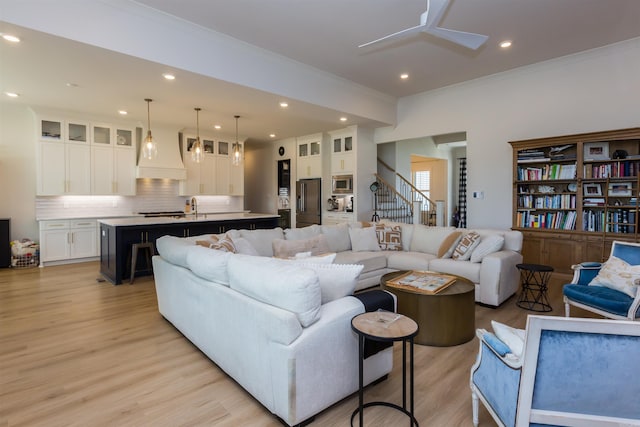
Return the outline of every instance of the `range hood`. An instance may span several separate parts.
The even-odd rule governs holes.
[[[180,152],[179,137],[179,131],[175,129],[167,129],[152,127],[153,138],[157,145],[158,155],[153,159],[146,159],[138,151],[138,164],[136,174],[136,178],[152,178],[161,179],[186,180],[186,170],[184,166]],[[146,135],[146,131],[138,128],[138,147],[141,147],[142,141],[142,135]]]

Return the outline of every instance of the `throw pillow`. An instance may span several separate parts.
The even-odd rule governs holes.
[[[617,290],[626,294],[633,298],[635,298],[640,281],[640,265],[631,265],[619,258],[612,255],[603,265],[597,276],[588,284],[591,286],[602,286]]]
[[[434,255],[438,254],[442,241],[450,235],[455,229],[451,227],[428,226],[419,224],[414,224],[413,234],[410,246],[410,250],[414,252],[420,252]]]
[[[300,260],[295,263],[301,267],[308,268],[316,272],[319,281],[321,292],[321,303],[323,304],[353,294],[356,286],[357,280],[364,266],[359,264],[320,264],[313,262],[303,262],[307,260]]]
[[[438,258],[450,258],[452,255],[459,242],[462,237],[462,231],[454,231],[447,236],[441,243],[437,254]]]
[[[367,251],[379,251],[381,250],[379,245],[375,227],[368,227],[364,228],[350,228],[349,233],[352,249],[354,252]]]
[[[217,250],[209,250],[196,245],[187,250],[186,259],[187,267],[195,274],[205,279],[228,286],[229,286],[229,279],[227,271],[227,264],[230,256],[235,256],[228,252]]]
[[[284,230],[284,238],[287,240],[303,240],[308,239],[317,235],[321,234],[321,226],[315,224],[306,227],[300,228],[289,228]]]
[[[351,250],[351,243],[348,230],[349,228],[347,224],[340,224],[336,225],[321,225],[322,234],[326,236],[331,252],[342,252],[346,251]]]
[[[293,257],[298,253],[307,252],[311,252],[311,255],[317,255],[331,252],[325,235],[319,234],[307,239],[295,240],[273,239],[272,244],[273,256],[280,258],[289,258]]]
[[[452,259],[461,261],[465,261],[470,259],[472,252],[475,248],[480,242],[480,237],[477,232],[473,231],[463,236],[457,246],[452,255]]]
[[[525,331],[521,329],[514,328],[492,320],[491,322],[493,330],[498,339],[499,339],[510,348],[511,352],[519,359],[522,355],[524,347]]]
[[[390,251],[402,251],[402,231],[400,226],[392,226],[379,223],[376,226],[376,231],[379,245],[380,249]]]
[[[297,253],[294,257],[289,259],[295,262],[305,263],[324,264],[332,264],[335,259],[337,255],[336,253],[330,253],[319,255],[314,256],[311,252],[303,252],[301,253]]]
[[[490,254],[501,250],[504,244],[504,237],[498,234],[494,234],[485,237],[480,240],[480,242],[471,254],[470,261],[473,263],[477,263],[481,262],[484,257]]]
[[[197,245],[209,248],[216,242],[220,239],[217,235],[212,235],[207,238],[208,239],[202,240],[196,240],[196,245]]]
[[[233,242],[229,236],[226,236],[211,245],[210,248],[223,251],[226,252],[236,253],[236,248]]]
[[[245,238],[241,237],[237,237],[232,240],[232,242],[235,247],[236,253],[248,255],[258,256],[260,255],[253,245]]]
[[[237,230],[230,230],[227,234],[233,239],[240,237],[246,238],[261,256],[269,257],[273,257],[272,242],[275,239],[284,239],[284,234],[283,229],[279,227],[272,229],[263,229],[249,230],[245,229]]]

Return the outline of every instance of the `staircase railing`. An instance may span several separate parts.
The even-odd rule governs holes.
[[[376,178],[380,184],[378,191],[378,200],[376,208],[380,218],[387,218],[397,222],[414,223],[414,201],[422,201],[422,210],[419,216],[419,220],[421,224],[432,225],[436,225],[436,204],[421,191],[415,187],[412,183],[378,157],[378,163],[393,173],[396,179],[395,185],[390,183],[377,173],[375,174]]]

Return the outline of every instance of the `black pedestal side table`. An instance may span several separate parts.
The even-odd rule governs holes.
[[[554,269],[550,266],[537,264],[517,264],[516,266],[520,272],[522,289],[520,294],[516,303],[518,307],[532,311],[541,312],[548,312],[553,310],[549,302],[547,293],[548,289],[548,282]]]
[[[356,414],[359,414],[360,427],[363,426],[364,409],[373,406],[385,406],[393,408],[402,412],[410,418],[410,426],[419,426],[414,414],[414,338],[418,332],[418,324],[408,317],[397,313],[382,311],[364,313],[356,316],[351,321],[352,329],[358,334],[359,344],[359,406],[351,415],[351,427]],[[402,373],[403,377],[402,406],[393,403],[376,401],[364,404],[363,370],[365,339],[383,342],[389,342],[402,341]],[[409,347],[409,410],[407,406],[407,343]]]

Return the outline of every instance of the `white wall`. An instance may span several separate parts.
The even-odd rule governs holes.
[[[400,99],[398,110],[398,126],[377,129],[375,136],[376,143],[381,143],[461,131],[467,131],[468,195],[475,191],[484,191],[485,199],[468,199],[468,227],[510,227],[512,204],[512,151],[508,141],[640,126],[640,37],[622,43],[502,73],[453,86]]]
[[[11,218],[11,240],[29,238],[38,241],[38,225],[35,219],[36,168],[35,154],[36,150],[35,146],[36,124],[34,114],[27,108],[0,101],[0,218]]]

